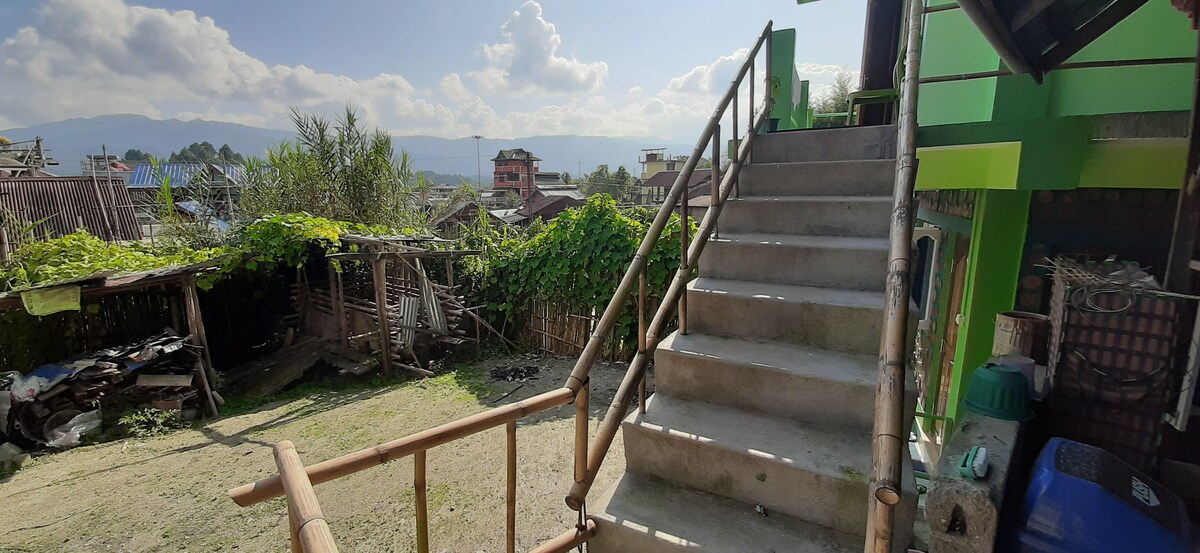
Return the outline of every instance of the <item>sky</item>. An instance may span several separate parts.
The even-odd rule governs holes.
[[[288,107],[332,115],[352,103],[367,122],[398,134],[456,138],[478,134],[495,138],[566,134],[691,140],[698,132],[767,20],[774,20],[775,29],[797,29],[796,61],[802,75],[818,94],[839,69],[859,70],[866,0],[827,0],[799,6],[792,0],[683,1],[571,0],[443,0],[418,2],[386,0],[204,0],[32,0],[0,4],[0,128],[20,127],[78,117],[130,112],[160,119],[203,119],[289,129]]]

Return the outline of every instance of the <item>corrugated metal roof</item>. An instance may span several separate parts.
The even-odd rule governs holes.
[[[114,221],[114,239],[119,240],[138,240],[142,238],[140,227],[136,221],[128,190],[121,178],[110,179],[85,177],[37,177],[27,178],[0,179],[0,220],[9,230],[10,248],[14,248],[26,238],[14,228],[41,221],[35,232],[40,241],[48,232],[51,237],[59,237],[74,232],[81,225],[96,236],[107,237],[107,220]]]
[[[192,183],[192,181],[205,165],[198,163],[170,163],[160,164],[155,172],[154,165],[146,163],[138,165],[129,179],[128,186],[132,188],[158,188],[163,180],[169,176],[171,187],[185,186]],[[221,173],[235,182],[240,182],[244,176],[244,168],[235,164],[208,164],[215,171]]]

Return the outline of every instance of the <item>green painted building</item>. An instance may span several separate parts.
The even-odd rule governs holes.
[[[1044,258],[1061,253],[1118,253],[1159,269],[1163,267],[1177,192],[1185,174],[1187,119],[1192,103],[1197,38],[1186,15],[1175,10],[1167,0],[1152,0],[1054,69],[1039,84],[1029,75],[1011,75],[982,33],[953,0],[928,1],[919,98],[918,228],[924,224],[937,241],[923,244],[923,312],[918,350],[918,379],[921,386],[921,413],[956,418],[971,372],[990,358],[996,314],[1010,310],[1044,311],[1048,294]],[[923,429],[938,433],[937,418],[925,416]]]

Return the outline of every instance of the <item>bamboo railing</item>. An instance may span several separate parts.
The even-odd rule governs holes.
[[[895,505],[900,504],[903,456],[908,454],[908,433],[904,428],[905,360],[907,352],[907,327],[910,289],[909,260],[913,231],[913,198],[917,166],[916,151],[917,103],[924,8],[925,0],[908,0],[905,30],[905,70],[902,82],[897,128],[897,159],[891,221],[888,269],[885,291],[884,332],[879,359],[879,383],[875,399],[871,481],[872,497],[869,501],[869,527],[864,549],[866,553],[891,553]]]
[[[754,104],[756,57],[763,50],[770,65],[772,22],[768,22],[708,121],[694,149],[663,202],[564,386],[528,399],[495,408],[392,441],[300,469],[293,445],[285,441],[276,446],[290,451],[287,471],[280,464],[280,474],[229,490],[233,502],[244,507],[284,495],[288,496],[289,510],[294,503],[304,507],[309,518],[293,516],[293,550],[317,553],[337,550],[331,539],[308,542],[301,530],[313,523],[312,533],[329,534],[311,487],[410,455],[414,457],[417,548],[420,553],[429,552],[425,472],[426,450],[504,424],[507,433],[506,552],[515,552],[516,420],[574,401],[575,405],[574,481],[564,502],[579,513],[578,525],[532,550],[537,553],[563,553],[589,540],[597,532],[594,522],[583,519],[586,497],[636,391],[642,413],[645,409],[645,369],[677,306],[679,331],[686,334],[686,285],[710,236],[716,232],[718,216],[730,194],[736,191],[739,172],[747,162],[757,131],[765,125],[773,105],[769,83],[770,70],[765,72],[764,102],[757,110]],[[687,220],[687,185],[701,158],[712,144],[713,199],[694,238],[689,236],[689,224],[682,225],[680,266],[649,323],[645,320],[648,294],[646,282],[647,261],[677,205],[682,219]],[[636,286],[639,324],[638,350],[627,371],[593,441],[588,446],[588,375]],[[737,154],[720,177],[720,123],[727,113],[731,115]],[[748,125],[742,140],[737,137],[739,87],[748,82],[750,96]]]

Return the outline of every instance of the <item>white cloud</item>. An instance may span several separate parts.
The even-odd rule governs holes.
[[[670,94],[703,95],[712,95],[722,93],[726,90],[749,52],[749,48],[742,48],[729,55],[721,57],[711,64],[696,66],[685,74],[670,80],[665,91]]]
[[[743,49],[682,73],[657,92],[633,85],[625,94],[601,95],[608,67],[604,62],[582,62],[558,53],[562,39],[536,2],[525,3],[501,29],[506,41],[481,47],[485,66],[479,71],[447,72],[430,90],[417,87],[400,74],[381,74],[361,79],[316,71],[304,65],[269,65],[236,47],[213,19],[185,10],[176,11],[127,5],[124,0],[45,0],[36,22],[0,40],[0,89],[5,99],[0,128],[114,113],[134,113],[156,118],[208,119],[287,129],[289,105],[311,112],[336,113],[349,103],[357,106],[364,121],[397,134],[425,134],[451,138],[480,134],[494,138],[562,134],[617,136],[655,136],[670,140],[692,141],[746,53]],[[529,94],[551,99],[534,109],[507,109],[509,96]]]
[[[586,62],[558,55],[558,49],[562,42],[555,26],[544,18],[541,5],[533,0],[529,0],[518,9],[500,29],[506,41],[483,46],[483,54],[489,65],[486,69],[471,73],[480,89],[491,92],[505,92],[517,95],[536,93],[544,94],[594,92],[601,88],[607,75],[608,66],[604,61]]]

